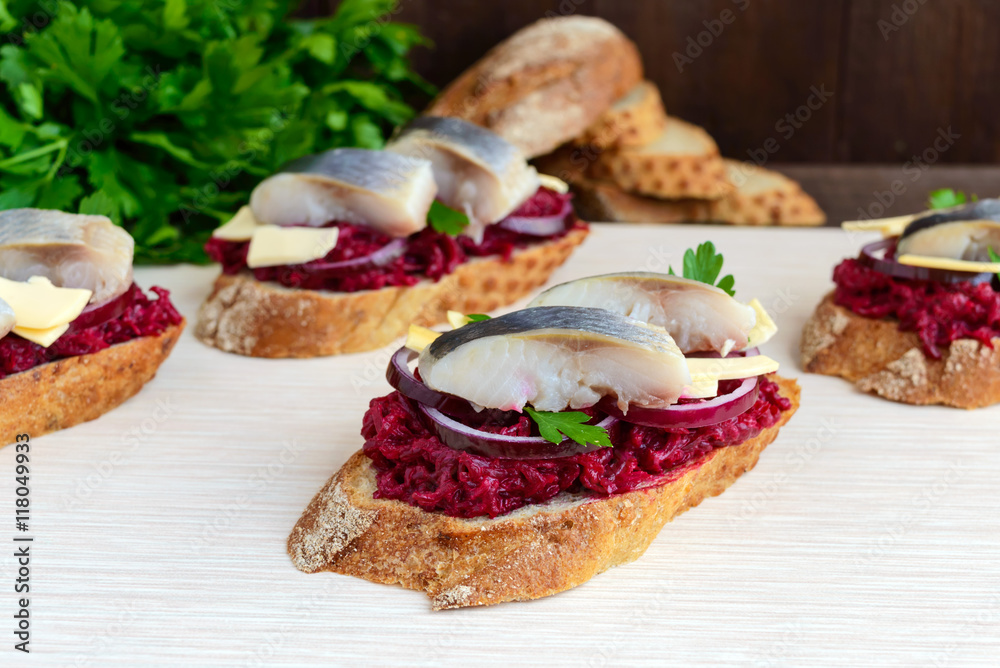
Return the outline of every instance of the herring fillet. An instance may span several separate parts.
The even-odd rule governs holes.
[[[510,214],[534,194],[540,186],[538,174],[515,146],[489,130],[460,119],[425,116],[412,121],[386,146],[387,150],[400,154],[428,160],[432,163],[440,201],[447,205],[468,215],[473,228],[472,235],[486,225],[497,222]]]
[[[427,214],[437,192],[430,162],[384,151],[341,148],[301,158],[286,165],[281,171],[258,184],[251,194],[250,207],[255,217],[262,223],[282,226],[299,225],[318,227],[335,220],[364,225],[391,236],[404,237],[425,228]]]
[[[15,313],[8,303],[2,299],[0,299],[0,339],[1,339],[11,332],[15,325],[16,321]]]
[[[22,208],[0,212],[0,276],[15,281],[26,281],[33,276],[43,276],[59,287],[90,289],[93,293],[90,303],[101,304],[122,294],[131,286],[134,241],[128,233],[104,216],[67,213],[53,210]]]
[[[756,314],[752,307],[741,303],[719,288],[701,282],[670,275],[650,272],[626,272],[589,277],[561,284],[543,292],[530,303],[529,307],[566,305],[602,308],[666,329],[684,353],[707,351],[726,352],[730,349],[742,350],[747,347],[749,334],[756,324]]]
[[[624,411],[631,404],[660,409],[675,403],[692,381],[686,361],[669,334],[626,317],[599,309],[561,306],[528,309],[470,324],[441,335],[421,352],[418,365],[422,380],[432,389],[460,396],[481,407],[520,411],[528,403],[541,412],[589,407],[605,396],[614,396]]]

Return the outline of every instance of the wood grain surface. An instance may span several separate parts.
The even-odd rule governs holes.
[[[949,163],[1000,161],[1000,115],[992,112],[1000,103],[996,80],[1000,72],[1000,43],[995,37],[1000,20],[1000,4],[993,0],[828,0],[820,3],[789,0],[508,0],[499,3],[476,0],[400,0],[399,20],[418,24],[434,41],[435,49],[415,52],[416,68],[434,83],[443,86],[494,45],[518,29],[542,17],[575,13],[603,17],[621,28],[641,49],[649,77],[661,87],[668,112],[707,127],[726,154],[740,159],[772,139],[781,147],[774,158],[783,162],[902,162],[930,147],[939,129],[951,127],[962,137],[940,158]],[[814,87],[825,87],[833,96],[813,110],[805,108]],[[329,13],[340,0],[314,0],[306,6],[307,13]],[[799,121],[783,121],[788,114],[799,115]]]
[[[726,270],[736,274],[738,297],[759,297],[782,328],[765,350],[802,384],[802,408],[753,469],[724,494],[673,521],[638,562],[606,572],[579,588],[541,601],[434,614],[422,594],[331,574],[304,575],[293,568],[284,550],[286,536],[313,494],[360,443],[359,425],[369,398],[388,390],[383,375],[389,351],[312,360],[258,360],[229,355],[199,344],[188,330],[156,379],[118,410],[93,422],[32,442],[32,657],[25,661],[11,650],[14,565],[9,549],[0,558],[0,664],[61,666],[524,665],[994,665],[1000,649],[1000,462],[997,433],[1000,407],[971,412],[893,404],[861,394],[839,379],[802,374],[797,364],[799,329],[830,284],[831,266],[862,243],[840,231],[598,225],[583,247],[552,279],[557,282],[602,271],[678,267],[683,249],[710,237],[726,255]],[[210,289],[213,268],[139,269],[139,282],[166,286],[189,318]],[[0,540],[13,539],[14,449],[0,450],[0,505],[7,510]]]

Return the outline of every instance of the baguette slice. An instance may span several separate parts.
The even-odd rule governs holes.
[[[92,353],[51,362],[0,380],[0,447],[14,442],[18,434],[29,434],[32,438],[93,420],[115,408],[139,392],[143,386],[153,378],[162,363],[169,355],[185,326],[183,320],[179,325],[171,326],[159,335],[142,337]]]
[[[642,63],[636,46],[615,27],[601,18],[582,16],[567,16],[540,20],[524,28],[496,46],[440,93],[425,113],[441,116],[455,116],[488,128],[516,146],[528,157],[544,154],[580,134],[617,100],[642,80]]]
[[[259,282],[248,272],[232,276],[221,275],[216,281],[212,292],[200,310],[195,334],[202,342],[228,352],[264,358],[311,357],[366,351],[383,347],[404,334],[411,323],[427,326],[445,322],[448,310],[475,313],[489,311],[528,295],[546,282],[553,271],[564,263],[575,247],[582,243],[589,231],[576,229],[561,238],[516,251],[509,262],[496,258],[477,258],[463,264],[437,282],[427,280],[410,287],[394,287],[350,293],[341,293],[287,288],[278,284]]]
[[[968,409],[980,408],[1000,402],[1000,338],[994,338],[992,350],[971,338],[953,341],[938,361],[928,357],[923,353],[917,333],[900,331],[896,319],[879,320],[863,317],[835,304],[831,292],[821,302],[804,327],[801,344],[801,361],[805,371],[842,377],[856,384],[859,389],[895,401],[918,405],[939,404]]]
[[[652,82],[644,81],[632,89],[572,142],[576,145],[589,145],[601,150],[641,146],[652,142],[663,133],[666,127],[667,118],[658,88]]]
[[[725,167],[716,144],[704,129],[671,116],[663,132],[653,141],[643,146],[603,152],[592,165],[590,175],[595,178],[609,180],[628,192],[668,199],[684,198],[717,199],[731,191],[733,187],[728,180]]]
[[[753,164],[724,158],[728,179],[736,188],[727,196],[711,202],[706,220],[711,220],[746,225],[792,225],[809,226],[822,225],[826,220],[825,215],[813,198],[804,192],[797,182],[777,172]]]
[[[536,164],[541,171],[557,176],[570,184],[575,196],[573,203],[578,215],[590,220],[653,223],[713,222],[740,225],[814,226],[823,224],[827,219],[815,200],[802,190],[798,183],[774,171],[724,158],[728,177],[735,186],[733,191],[717,200],[680,199],[668,200],[628,193],[613,183],[588,178],[580,166],[586,162],[586,149],[563,148],[553,154],[536,159]]]
[[[611,567],[633,561],[641,556],[666,522],[710,496],[718,495],[755,464],[760,454],[798,407],[799,393],[797,382],[775,376],[783,394],[794,403],[778,425],[739,445],[718,449],[666,479],[663,485],[599,499],[565,492],[546,504],[525,507],[499,518],[462,519],[424,511],[395,500],[374,499],[375,473],[363,451],[355,453],[313,499],[288,537],[288,551],[295,566],[308,574],[325,570],[422,591],[430,597],[435,610],[535,599],[573,588]]]

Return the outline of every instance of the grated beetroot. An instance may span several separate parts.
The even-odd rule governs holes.
[[[428,511],[435,511],[458,517],[499,516],[529,504],[545,502],[563,491],[584,491],[604,496],[668,482],[696,459],[718,448],[741,443],[778,422],[782,412],[790,409],[792,403],[780,395],[776,383],[762,377],[758,399],[754,406],[738,417],[708,427],[668,431],[620,422],[608,432],[615,447],[568,457],[543,460],[516,460],[484,457],[448,448],[428,427],[411,401],[397,392],[372,400],[363,422],[364,451],[378,472],[376,498],[396,499]],[[514,435],[528,435],[532,430],[525,418],[506,426],[482,427]]]
[[[67,332],[47,349],[13,334],[0,339],[0,379],[54,361],[101,351],[111,346],[145,336],[157,336],[170,326],[179,324],[183,319],[170,300],[168,291],[157,286],[150,289],[158,298],[152,301],[138,286],[132,284],[128,297],[130,304],[120,316],[89,328]]]
[[[964,338],[974,339],[991,348],[991,338],[1000,337],[1000,293],[988,282],[973,284],[969,282],[949,283],[903,279],[892,277],[865,266],[855,259],[846,259],[834,269],[833,279],[836,284],[834,299],[836,303],[861,316],[875,319],[890,318],[898,320],[900,331],[916,331],[925,354],[934,359],[942,358],[941,349],[949,346],[953,341]]]
[[[571,214],[563,231],[549,237],[538,237],[517,233],[492,225],[487,227],[480,243],[466,237],[454,237],[426,228],[408,238],[403,256],[381,267],[334,277],[313,275],[309,270],[310,264],[258,268],[252,270],[256,280],[276,282],[287,287],[348,292],[395,286],[410,286],[426,278],[436,281],[472,257],[498,255],[507,261],[515,250],[563,236],[571,230],[585,225]],[[327,226],[340,229],[336,247],[325,257],[314,262],[337,262],[367,256],[388,244],[392,238],[361,225],[342,222],[331,222]],[[211,237],[204,248],[211,258],[222,265],[223,274],[233,275],[245,270],[249,242],[234,242]],[[571,196],[541,188],[511,216],[538,217],[558,213]]]

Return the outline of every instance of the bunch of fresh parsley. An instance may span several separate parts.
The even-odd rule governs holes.
[[[293,158],[339,146],[381,147],[388,131],[415,115],[407,100],[427,97],[433,89],[411,70],[407,54],[415,46],[429,43],[413,26],[391,22],[398,0],[343,0],[332,17],[308,20],[289,19],[296,7],[292,0],[40,0],[0,0],[0,209],[28,206],[105,214],[126,227],[136,239],[138,260],[149,262],[204,261],[202,246],[210,231],[246,202],[252,186]]]

